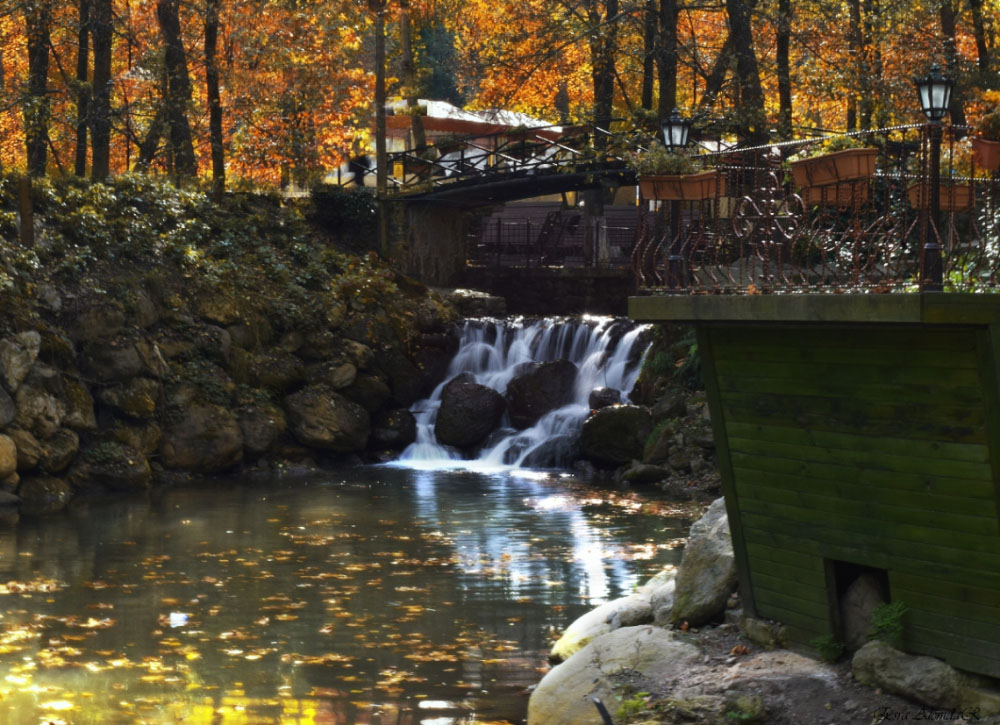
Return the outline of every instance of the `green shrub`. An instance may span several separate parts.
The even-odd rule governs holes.
[[[904,627],[903,618],[909,610],[902,601],[882,604],[875,608],[872,619],[873,638],[882,640],[896,647],[900,647],[903,641]]]
[[[845,646],[835,637],[831,634],[827,634],[810,639],[810,644],[817,652],[822,660],[832,663],[839,659],[845,651]]]

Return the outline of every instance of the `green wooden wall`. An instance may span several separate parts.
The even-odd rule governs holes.
[[[736,552],[744,569],[742,583],[749,609],[787,625],[790,640],[806,646],[816,636],[832,633],[837,615],[827,561],[840,561],[887,570],[892,600],[907,604],[905,648],[911,652],[931,654],[967,670],[1000,677],[1000,530],[996,460],[1000,451],[1000,399],[997,380],[997,329],[985,326],[905,325],[743,324],[721,323],[699,325],[700,344]]]

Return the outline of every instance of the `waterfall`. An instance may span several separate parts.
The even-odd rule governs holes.
[[[637,379],[647,344],[643,332],[650,327],[618,318],[586,316],[582,318],[549,318],[534,320],[515,318],[509,320],[471,319],[464,321],[461,331],[459,348],[451,362],[445,377],[428,398],[417,402],[411,409],[417,421],[417,440],[403,451],[396,464],[412,468],[470,468],[478,470],[499,470],[522,467],[550,467],[567,465],[569,453],[590,410],[589,395],[597,387],[617,389],[625,403]],[[492,388],[502,395],[522,364],[551,362],[563,359],[571,361],[578,367],[571,402],[542,416],[532,427],[522,430],[513,429],[506,413],[497,430],[472,454],[436,442],[434,429],[444,386],[457,375],[468,372],[476,383]]]

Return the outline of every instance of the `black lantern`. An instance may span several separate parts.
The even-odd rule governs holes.
[[[932,121],[941,121],[949,110],[952,90],[954,84],[952,80],[942,74],[939,66],[934,65],[926,76],[915,81],[918,89],[922,112]]]
[[[684,148],[687,144],[691,120],[680,116],[679,111],[675,108],[671,115],[663,124],[662,128],[665,144],[668,149],[677,150]]]

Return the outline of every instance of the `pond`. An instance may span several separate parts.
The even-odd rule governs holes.
[[[545,672],[548,648],[561,629],[592,606],[622,595],[666,565],[678,562],[691,512],[655,497],[600,488],[565,474],[513,471],[489,473],[373,467],[280,479],[228,480],[160,490],[141,500],[80,503],[62,514],[22,522],[0,532],[0,721],[9,725],[48,723],[382,723],[431,725],[521,722],[529,689]]]

